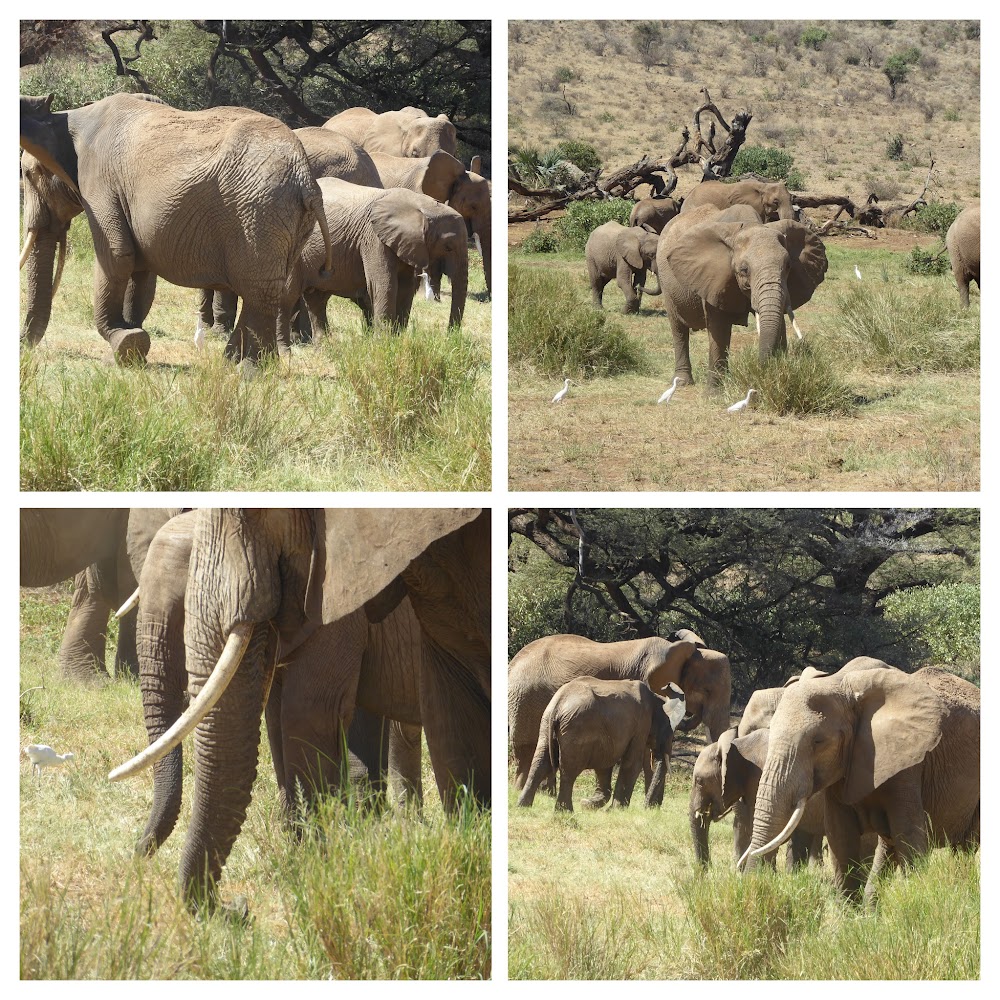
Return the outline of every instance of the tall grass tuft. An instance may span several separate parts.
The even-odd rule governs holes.
[[[788,352],[775,354],[762,361],[756,349],[743,350],[730,355],[728,371],[722,382],[726,399],[744,398],[751,387],[756,390],[752,405],[780,415],[833,414],[850,414],[854,408],[854,395],[822,348],[808,341],[790,343]]]
[[[647,352],[641,343],[626,333],[620,325],[605,312],[595,309],[559,276],[546,274],[540,269],[522,267],[512,264],[509,269],[508,294],[509,330],[509,361],[512,366],[526,366],[544,374],[574,377],[610,376],[633,372],[642,373],[648,368]]]
[[[891,285],[870,287],[852,287],[837,296],[840,325],[848,341],[869,367],[879,371],[912,374],[923,372],[949,372],[979,369],[979,313],[973,310],[960,315],[957,295],[952,288],[910,288],[903,292]]]

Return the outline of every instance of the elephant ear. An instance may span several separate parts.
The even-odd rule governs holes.
[[[466,172],[465,168],[459,160],[443,150],[437,150],[428,157],[427,165],[423,172],[420,191],[439,202],[443,203],[448,202],[455,184]]]
[[[637,233],[625,227],[617,236],[615,242],[616,254],[635,270],[640,270],[645,266],[643,260],[640,240]]]
[[[695,633],[691,630],[686,628],[681,628],[672,633],[672,638],[679,641],[687,641],[692,642],[697,648],[707,648],[707,644]]]
[[[416,269],[423,270],[430,264],[426,243],[427,219],[414,198],[420,197],[403,189],[389,189],[386,194],[373,202],[370,214],[371,223],[378,238],[402,260]]]
[[[645,683],[657,694],[662,694],[670,682],[676,682],[680,677],[687,662],[695,652],[696,648],[694,644],[688,641],[669,642],[665,640],[660,640],[663,644],[658,660],[648,667],[644,679]]]
[[[707,222],[688,229],[664,255],[673,273],[682,284],[695,291],[698,296],[721,312],[734,315],[746,315],[750,302],[739,286],[735,275],[730,240],[745,226],[741,223],[722,223]]]
[[[829,676],[828,672],[820,670],[814,667],[808,666],[799,674],[789,678],[783,685],[783,687],[788,687],[802,680],[808,680],[816,678]]]
[[[927,754],[939,743],[947,710],[943,701],[926,685],[893,667],[882,669],[873,667],[849,672],[843,679],[844,689],[853,702],[855,711],[855,728],[848,761],[842,800],[848,805],[857,803],[897,774],[922,762]]]
[[[392,586],[396,578],[436,540],[457,530],[480,515],[480,508],[391,509],[327,508],[316,511],[316,531],[312,566],[306,600],[306,613],[311,620],[326,624],[344,617],[371,601],[376,615],[386,609],[378,606],[382,601],[388,606],[397,594]]]
[[[784,220],[766,224],[783,235],[789,258],[788,289],[791,308],[796,309],[809,301],[818,286],[824,279],[828,264],[824,245],[821,239],[800,223],[789,220]]]
[[[736,739],[737,729],[730,729],[720,736],[719,742],[721,761],[721,774],[723,802],[728,805],[741,798],[748,799],[751,803],[755,798],[763,763],[766,758],[768,739],[768,730],[759,730],[747,736]]]

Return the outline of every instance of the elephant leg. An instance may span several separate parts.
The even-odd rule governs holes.
[[[535,750],[535,745],[524,743],[513,745],[512,749],[515,763],[514,787],[519,790],[523,788],[531,768]]]
[[[118,678],[127,677],[137,678],[138,674],[137,635],[136,637],[137,616],[133,613],[127,615],[119,621],[119,631],[115,654],[114,676]],[[128,599],[127,593],[122,600]]]
[[[678,320],[671,317],[671,326],[673,338],[675,361],[675,367],[674,376],[679,380],[677,385],[686,385],[695,384],[691,365],[689,341],[690,337],[690,329]]]
[[[543,736],[539,741],[518,799],[518,806],[527,808],[532,806],[536,792],[542,783],[553,778],[555,773],[548,742]]]
[[[397,268],[394,262],[375,268],[369,274],[367,264],[366,271],[368,296],[371,302],[375,321],[395,326],[396,305],[398,290],[398,277]]]
[[[398,280],[396,311],[394,321],[401,330],[407,326],[412,306],[412,302],[418,285],[418,277],[413,268],[407,267],[399,269]]]
[[[890,848],[884,838],[879,837],[877,846],[869,875],[865,885],[863,899],[865,908],[873,909],[876,903],[879,881],[896,866],[897,860],[895,851]]]
[[[273,355],[277,352],[277,338],[278,310],[271,306],[259,303],[252,303],[245,298],[238,320],[225,349],[226,357],[236,362],[246,360],[255,361],[262,356]]]
[[[594,794],[581,802],[582,807],[590,809],[601,809],[610,802],[612,794],[612,787],[613,767],[605,769],[595,769],[596,786]]]
[[[236,321],[238,296],[234,291],[216,291],[212,297],[212,306],[208,325],[212,326],[229,333],[234,329]]]
[[[752,842],[753,824],[753,810],[744,800],[740,799],[732,806],[733,818],[734,848],[734,862],[738,862]]]
[[[578,768],[568,768],[562,765],[559,770],[558,792],[556,797],[555,810],[573,812],[573,803],[572,798],[575,781],[580,772]]]
[[[300,296],[296,303],[291,319],[291,337],[292,343],[313,343],[313,330],[304,296]]]
[[[611,805],[627,808],[630,802],[634,787],[642,768],[642,758],[646,751],[646,739],[640,742],[634,739],[623,755],[620,763],[613,793]]]
[[[157,277],[154,272],[136,272],[132,274],[127,285],[123,307],[123,317],[126,324],[133,327],[141,327],[151,309],[155,294]]]
[[[618,266],[616,277],[617,283],[625,299],[625,305],[623,310],[624,314],[633,314],[639,311],[640,299],[635,287],[635,273],[623,260]]]
[[[794,869],[805,865],[808,861],[812,835],[797,830],[790,838],[786,855],[786,870],[790,871]]]
[[[709,318],[708,330],[709,336],[709,390],[714,391],[720,389],[723,375],[727,371],[732,328],[731,323],[727,322],[717,315],[713,315],[714,311],[710,306],[706,306],[706,313]]]
[[[88,571],[84,569],[75,577],[71,608],[58,654],[57,661],[64,676],[87,683],[104,683],[107,679],[105,654],[106,648],[108,619],[112,609],[97,591],[90,586]]]
[[[327,310],[330,293],[323,292],[315,289],[310,289],[303,293],[305,308],[311,329],[313,343],[328,337]]]
[[[589,276],[592,298],[592,303],[595,308],[599,309],[603,309],[603,293],[608,280],[599,273],[596,269],[591,267],[589,270]]]
[[[853,809],[841,803],[828,791],[825,797],[825,811],[826,833],[830,854],[830,859],[836,884],[847,897],[855,902],[860,902],[867,875],[862,862],[860,822]]]
[[[388,761],[389,777],[396,802],[400,805],[415,803],[419,808],[423,801],[421,762],[421,727],[393,721],[389,730]]]

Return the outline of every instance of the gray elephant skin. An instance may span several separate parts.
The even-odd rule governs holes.
[[[665,226],[680,212],[682,202],[668,197],[647,197],[637,201],[630,213],[629,227],[645,227],[656,234],[660,234]]]
[[[658,236],[640,227],[626,227],[615,221],[609,221],[594,229],[588,238],[585,248],[585,255],[593,305],[597,308],[603,308],[603,289],[612,280],[616,281],[625,299],[624,314],[639,312],[642,294],[659,295],[660,289],[653,291],[644,289],[647,271],[651,270],[656,274],[656,255]]]
[[[120,94],[65,112],[51,112],[51,98],[20,97],[20,145],[47,169],[78,192],[91,228],[95,250],[94,310],[96,327],[121,362],[146,358],[150,338],[141,325],[152,302],[156,275],[182,286],[230,290],[245,302],[226,354],[235,359],[275,352],[278,321],[285,323],[299,292],[287,279],[314,224],[325,228],[321,196],[299,141],[285,125],[267,116],[238,107],[191,112],[179,111],[164,104]],[[161,154],[164,148],[172,150],[166,162]]]
[[[429,156],[436,150],[441,149],[455,157],[457,149],[457,133],[454,126],[444,114],[432,117],[420,109],[409,106],[399,110],[377,113],[366,108],[350,108],[327,120],[322,127],[344,134],[370,152],[409,157]]]
[[[679,630],[674,641],[659,637],[603,643],[575,635],[554,635],[537,639],[523,647],[508,665],[508,728],[516,765],[515,788],[522,788],[528,776],[539,735],[542,716],[552,697],[561,686],[576,677],[586,676],[612,680],[657,680],[649,686],[657,693],[663,693],[669,682],[681,689],[685,695],[687,716],[675,729],[687,733],[703,722],[713,740],[728,728],[731,691],[731,672],[728,658],[721,652],[708,649],[692,631]]]
[[[518,806],[530,807],[541,783],[559,774],[556,808],[573,812],[572,794],[575,780],[583,770],[592,768],[598,773],[599,783],[610,787],[612,769],[618,764],[618,773],[610,804],[626,808],[630,802],[634,786],[647,755],[651,752],[654,762],[653,778],[647,797],[648,805],[658,789],[661,798],[672,749],[673,733],[669,713],[671,703],[654,693],[647,683],[640,681],[619,681],[580,677],[566,683],[554,695],[542,717],[538,741],[528,776],[518,800]]]
[[[747,325],[751,310],[759,317],[759,352],[762,359],[787,348],[785,317],[810,299],[826,273],[827,261],[823,242],[797,221],[760,222],[746,205],[720,211],[710,204],[690,211],[686,209],[667,226],[660,237],[657,253],[657,271],[674,340],[675,374],[681,385],[693,383],[689,345],[690,331],[707,328],[709,335],[709,386],[716,388],[726,367],[733,325]]]
[[[962,307],[969,308],[969,285],[973,280],[980,289],[980,206],[973,206],[963,210],[949,228],[946,237],[946,244]]]
[[[447,810],[454,812],[466,793],[481,804],[490,802],[490,512],[476,508],[404,509],[287,509],[206,508],[196,513],[184,602],[185,664],[192,703],[166,735],[111,775],[116,780],[155,764],[191,731],[195,733],[195,797],[180,869],[181,889],[189,906],[212,905],[223,866],[243,823],[257,766],[260,720],[274,669],[321,627],[362,609],[370,622],[383,620],[408,595],[421,631],[420,715],[439,792]]]
[[[460,326],[466,303],[468,276],[468,254],[465,222],[458,212],[425,195],[400,188],[383,190],[355,185],[330,177],[318,181],[333,243],[334,267],[331,274],[324,276],[323,240],[317,230],[309,238],[297,267],[297,283],[302,287],[316,337],[327,334],[326,305],[331,294],[356,301],[369,324],[377,319],[399,329],[407,324],[417,284],[417,272],[434,264],[451,277],[452,291],[449,325]]]
[[[980,783],[980,689],[940,668],[925,668],[911,675],[873,658],[859,657],[833,675],[802,678],[786,690],[771,720],[769,747],[758,790],[749,865],[792,834],[807,799],[824,792],[827,842],[837,883],[850,898],[857,900],[865,883],[861,839],[864,833],[876,833],[880,841],[864,893],[873,900],[879,874],[887,865],[904,864],[933,846],[976,847],[979,841]]]
[[[738,205],[746,205],[753,209],[762,222],[796,219],[792,196],[784,181],[768,182],[752,180],[733,182],[703,181],[685,195],[681,209],[683,214],[705,205],[710,205],[720,210]]]

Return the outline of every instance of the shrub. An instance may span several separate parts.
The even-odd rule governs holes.
[[[952,202],[931,202],[919,208],[914,213],[903,220],[903,227],[929,232],[945,234],[957,217],[961,209],[958,205]]]
[[[594,146],[589,143],[577,140],[566,140],[558,144],[556,150],[561,158],[571,163],[582,170],[589,171],[601,166],[601,158]]]
[[[572,82],[579,78],[579,74],[569,67],[561,66],[556,69],[553,78],[561,84]]]
[[[741,147],[735,158],[731,173],[736,176],[746,173],[755,173],[774,180],[787,180],[793,164],[792,155],[778,148],[753,145]]]
[[[889,82],[890,90],[890,100],[895,100],[897,93],[897,87],[901,84],[906,82],[909,68],[908,62],[901,56],[897,54],[888,58],[883,67],[883,72]]]
[[[582,251],[590,234],[594,229],[608,221],[616,221],[626,226],[634,203],[630,200],[615,198],[602,201],[578,201],[570,204],[565,215],[556,221],[555,225],[559,235],[561,248]]]
[[[521,244],[521,249],[527,253],[553,253],[559,249],[559,240],[555,233],[537,226]]]
[[[920,48],[915,46],[911,46],[899,53],[899,57],[908,64],[915,64],[919,63],[922,54]]]
[[[627,333],[608,313],[594,309],[578,290],[568,285],[562,276],[544,273],[543,269],[522,267],[512,264],[509,269],[508,299],[509,303],[509,362],[511,366],[527,365],[542,373],[563,377],[580,378],[597,375],[605,376],[644,371],[647,366],[645,347]]]
[[[949,269],[949,260],[946,253],[945,247],[941,245],[932,251],[915,247],[908,257],[904,259],[903,266],[908,273],[920,275],[938,275],[946,273]]]
[[[800,42],[804,46],[818,51],[829,36],[829,32],[823,28],[813,26],[803,31],[800,37]]]
[[[904,139],[902,135],[897,133],[888,140],[886,150],[886,154],[889,160],[898,161],[903,159],[904,145]]]

